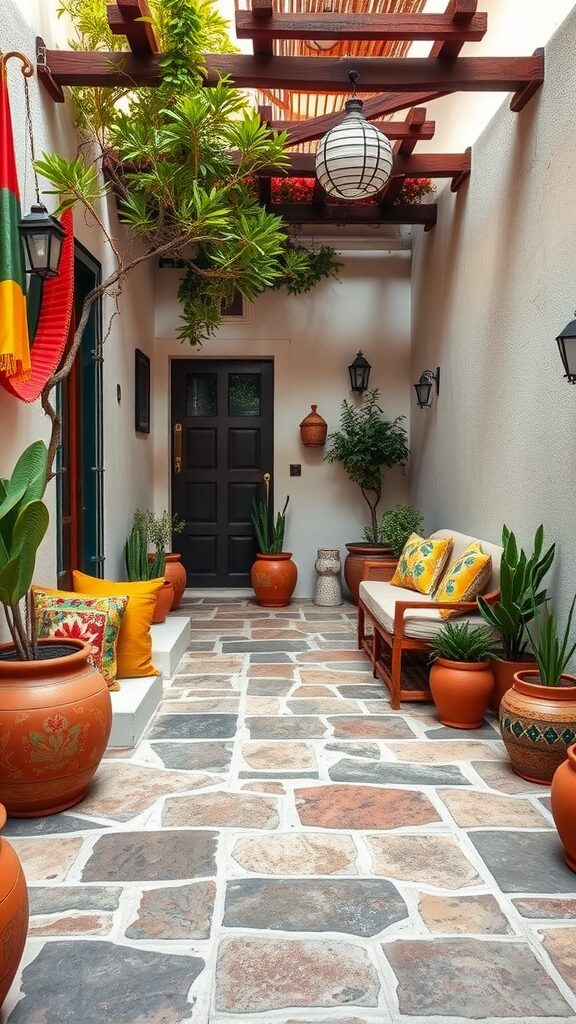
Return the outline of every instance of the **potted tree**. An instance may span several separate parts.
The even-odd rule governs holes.
[[[469,622],[458,622],[447,621],[430,642],[432,665],[430,673],[430,688],[441,722],[445,725],[461,729],[475,729],[481,726],[494,684],[494,678],[489,662],[495,651],[495,644],[492,632],[485,626],[472,627]]]
[[[390,577],[396,564],[389,546],[380,542],[377,515],[377,510],[381,499],[384,470],[398,465],[405,466],[409,453],[406,430],[402,425],[403,415],[391,421],[386,419],[379,404],[379,389],[371,389],[364,397],[361,406],[355,407],[344,399],[342,406],[340,429],[328,436],[329,447],[325,457],[325,461],[342,465],[351,481],[358,485],[370,511],[370,525],[364,529],[364,541],[346,543],[348,553],[344,568],[345,579],[354,601],[358,603],[358,589],[365,559],[381,558],[390,560]]]
[[[148,542],[154,546],[156,555],[148,553],[148,560],[154,560],[159,551],[164,554],[164,575],[166,580],[172,583],[174,593],[170,610],[175,610],[179,607],[186,585],[187,577],[185,568],[181,563],[181,554],[170,550],[174,534],[182,532],[185,526],[184,521],[164,510],[158,517],[151,512],[146,512]]]
[[[265,607],[282,607],[288,605],[297,582],[297,569],[292,559],[292,553],[283,550],[287,506],[289,502],[289,495],[286,499],[282,511],[277,513],[275,522],[270,502],[269,488],[270,480],[269,474],[265,474],[266,497],[254,502],[251,515],[257,542],[258,550],[255,561],[251,569],[251,580],[257,603]]]
[[[156,527],[156,520],[153,513],[137,509],[134,513],[131,530],[125,545],[125,562],[129,581],[155,580],[163,578],[164,582],[158,594],[152,622],[156,624],[164,622],[174,599],[174,588],[172,582],[165,578],[166,557],[163,545],[163,534]],[[155,552],[149,556],[148,549],[150,543],[154,544]]]
[[[502,532],[502,544],[503,550],[500,568],[500,593],[497,602],[490,602],[482,596],[477,599],[480,612],[487,624],[500,635],[500,650],[492,661],[495,683],[491,704],[492,709],[498,712],[503,695],[512,685],[515,674],[526,668],[537,668],[528,650],[528,636],[526,628],[546,599],[546,590],[540,588],[554,558],[555,548],[553,543],[543,554],[544,532],[542,524],[536,531],[532,553],[529,557],[523,549],[518,547],[514,533],[504,524]]]
[[[420,512],[412,506],[406,505],[396,505],[395,507],[383,513],[377,524],[377,541],[389,548],[394,558],[399,557],[409,536],[413,533],[422,533],[424,519]],[[365,528],[363,535],[365,540],[369,541],[371,537],[371,528]]]
[[[503,697],[500,708],[500,730],[514,771],[529,781],[545,784],[550,783],[557,768],[566,759],[568,746],[576,740],[576,677],[564,672],[576,649],[576,643],[571,643],[570,639],[576,596],[572,603],[563,635],[559,635],[556,615],[546,607],[539,635],[528,629],[530,646],[536,661],[536,669],[524,668],[515,673],[512,687]]]

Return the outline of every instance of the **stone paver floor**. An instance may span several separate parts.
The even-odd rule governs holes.
[[[565,867],[549,810],[548,789],[523,782],[510,770],[493,718],[473,734],[442,728],[431,705],[406,704],[396,713],[355,645],[354,608],[322,609],[303,601],[273,613],[241,600],[187,600],[179,613],[192,615],[192,642],[144,739],[135,751],[110,751],[86,800],[68,813],[41,820],[8,822],[6,835],[19,851],[30,883],[32,922],[23,966],[6,1004],[4,1021],[13,1024],[363,1024],[487,1021],[576,1021],[576,876]]]

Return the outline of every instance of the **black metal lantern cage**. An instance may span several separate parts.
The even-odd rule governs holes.
[[[564,377],[572,384],[576,384],[576,319],[571,321],[559,335],[556,339],[565,372]]]
[[[18,227],[24,250],[26,263],[26,273],[34,274],[43,279],[53,277],[58,274],[63,241],[66,233],[59,221],[49,214],[45,206],[40,203],[31,205],[31,213],[21,218]]]
[[[371,365],[360,350],[356,357],[348,367],[350,378],[351,389],[353,392],[362,393],[366,391],[368,387],[371,369]]]

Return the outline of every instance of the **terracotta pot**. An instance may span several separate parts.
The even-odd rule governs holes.
[[[495,684],[489,706],[493,710],[498,714],[502,698],[507,691],[512,687],[515,674],[527,669],[537,669],[536,663],[529,659],[517,662],[507,661],[503,660],[491,659],[490,666],[494,674]]]
[[[174,590],[174,595],[171,607],[171,610],[175,610],[179,607],[186,587],[187,579],[187,575],[186,570],[181,562],[181,553],[167,553],[166,558],[165,579],[172,583]]]
[[[444,725],[460,729],[474,729],[481,727],[494,685],[494,677],[488,661],[480,662],[457,662],[437,657],[430,671],[430,689],[441,721]]]
[[[551,791],[551,807],[556,827],[565,850],[565,860],[570,869],[576,872],[576,743],[567,748],[567,758],[557,769],[553,777]]]
[[[28,929],[29,913],[27,886],[18,856],[8,842],[0,836],[0,1010],[17,971],[24,949]],[[0,831],[6,822],[6,812],[4,807],[0,804]]]
[[[256,560],[251,569],[251,582],[254,589],[257,603],[265,607],[282,607],[288,605],[296,585],[298,573],[290,552],[283,552],[276,554],[256,554]]]
[[[174,589],[173,584],[169,580],[165,579],[163,586],[158,593],[155,609],[152,619],[152,624],[158,624],[164,622],[168,613],[171,609],[174,598]]]
[[[354,603],[358,605],[358,594],[360,582],[364,577],[364,561],[380,560],[384,563],[382,576],[378,578],[386,581],[392,579],[399,559],[391,554],[391,550],[388,546],[371,544],[359,542],[345,544],[349,553],[345,559],[344,568],[344,577]]]
[[[527,669],[515,674],[512,688],[503,696],[500,708],[500,730],[514,771],[523,778],[536,783],[549,784],[557,767],[567,758],[567,747],[576,740],[576,678],[568,675],[563,675],[564,684],[557,687],[549,687],[539,684],[539,671]]]
[[[306,446],[324,446],[327,434],[327,423],[317,412],[317,405],[311,405],[311,413],[306,416],[300,423],[300,430],[302,443]]]
[[[37,817],[65,810],[82,800],[105,751],[112,723],[112,708],[107,683],[91,663],[91,645],[75,641],[39,640],[38,645],[44,651],[51,650],[56,656],[28,662],[6,660],[7,653],[14,650],[12,643],[0,645],[0,792],[7,811],[13,817]]]

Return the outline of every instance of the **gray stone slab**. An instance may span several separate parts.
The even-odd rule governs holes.
[[[316,780],[320,777],[317,771],[286,771],[282,772],[276,771],[256,771],[244,770],[239,772],[239,778],[255,780],[256,779],[268,780],[283,779],[309,779]]]
[[[360,661],[329,662],[327,666],[331,669],[334,669],[338,671],[346,671],[363,672],[372,677],[372,672],[370,664],[366,658],[366,662]]]
[[[40,818],[24,819],[9,818],[4,826],[2,834],[7,838],[12,837],[41,836],[45,835],[70,833],[105,828],[105,825],[80,818],[76,815],[61,813]]]
[[[214,650],[215,645],[215,641],[192,641],[187,644],[186,651],[197,652],[210,652]]]
[[[386,762],[360,762],[347,759],[343,759],[329,769],[329,775],[332,780],[338,782],[352,782],[372,784],[393,785],[437,786],[442,785],[471,786],[471,783],[456,765],[436,765],[402,764]]]
[[[288,693],[294,684],[292,680],[257,678],[248,681],[247,694],[250,696],[274,696],[283,697]]]
[[[378,759],[380,755],[380,751],[378,745],[374,743],[357,741],[359,742],[336,741],[331,743],[327,743],[325,749],[328,751],[343,753],[351,757],[358,757],[366,759]]]
[[[496,740],[500,740],[500,733],[497,727],[485,721],[481,727],[477,729],[465,730],[460,730],[444,726],[437,727],[426,730],[426,738],[432,740],[439,739],[461,740],[484,739],[492,741]]]
[[[251,664],[281,664],[292,663],[292,661],[287,654],[277,654],[272,653],[268,654],[263,654],[251,653],[249,660]]]
[[[212,831],[182,830],[161,830],[163,831],[123,832],[105,835],[96,842],[94,849],[84,869],[82,881],[161,881],[211,876],[215,874],[215,856],[217,833]]]
[[[360,685],[345,685],[337,686],[338,693],[344,698],[349,699],[354,698],[362,700],[381,700],[385,702],[389,702],[389,696],[388,691],[384,690],[382,686],[374,685]]]
[[[346,621],[346,616],[341,612],[336,613],[332,612],[304,612],[304,620],[309,622],[324,621]]]
[[[236,732],[237,716],[228,714],[168,714],[160,717],[153,724],[148,737],[150,739],[212,739],[233,738]]]
[[[232,927],[311,932],[327,931],[348,933],[366,937],[376,935],[391,925],[406,918],[408,914],[407,907],[394,884],[388,880],[372,879],[258,879],[248,878],[228,882],[223,925]]]
[[[137,918],[126,930],[126,937],[130,939],[168,940],[199,939],[209,939],[216,892],[215,881],[200,881],[187,885],[145,890],[142,895]]]
[[[223,653],[236,653],[299,652],[311,650],[306,641],[278,640],[278,641],[269,640],[245,640],[229,643],[222,643],[222,649]]]
[[[69,911],[115,911],[118,907],[120,896],[123,890],[119,887],[81,885],[83,886],[69,886],[39,887],[29,886],[29,895],[30,911],[32,915],[63,913]]]
[[[23,998],[17,1003],[9,1017],[9,1024],[102,1024],[105,1020],[117,1024],[179,1024],[193,1015],[187,997],[190,986],[205,967],[204,961],[196,957],[168,954],[100,941],[65,941],[46,943],[36,958],[24,968],[22,979]]]
[[[282,739],[321,738],[326,734],[327,729],[318,717],[310,716],[297,717],[291,716],[281,716],[271,717],[250,717],[245,720],[252,739]]]
[[[576,894],[576,875],[564,864],[563,849],[555,832],[536,832],[491,830],[468,833],[472,842],[503,892],[524,893],[567,893]]]
[[[182,741],[174,743],[167,742],[151,743],[152,749],[161,759],[166,768],[187,771],[195,771],[199,769],[210,769],[215,770],[229,768],[234,744],[208,741],[188,742]]]

